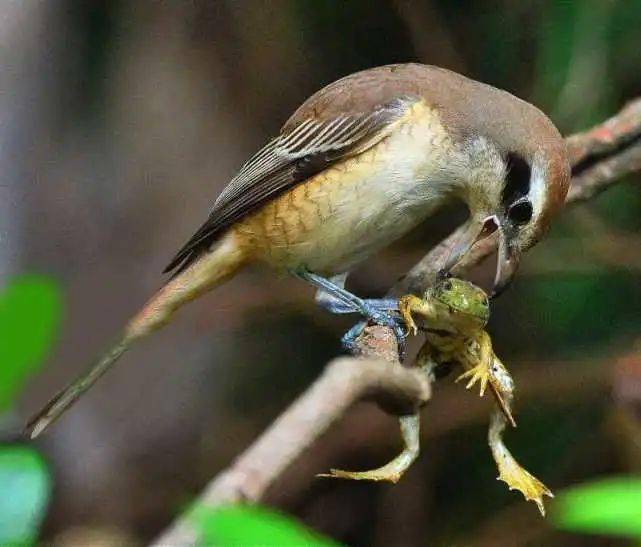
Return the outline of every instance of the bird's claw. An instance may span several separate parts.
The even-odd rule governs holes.
[[[400,360],[404,360],[406,353],[406,340],[407,334],[404,329],[404,324],[399,317],[383,312],[376,310],[369,310],[366,315],[367,319],[374,324],[387,327],[393,330],[396,338]],[[364,330],[366,323],[362,320],[344,334],[341,340],[343,346],[348,352],[353,353],[356,349],[356,340]]]

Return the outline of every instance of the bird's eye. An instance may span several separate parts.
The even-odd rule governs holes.
[[[532,205],[528,200],[517,200],[508,210],[508,217],[514,224],[520,225],[528,223],[531,219],[533,214],[533,210]]]

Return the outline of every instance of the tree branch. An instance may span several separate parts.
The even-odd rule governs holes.
[[[213,507],[223,504],[259,501],[267,489],[293,461],[297,458],[358,400],[372,399],[386,410],[400,415],[415,413],[430,397],[430,386],[426,376],[417,370],[404,368],[398,364],[398,353],[394,358],[396,342],[385,327],[374,326],[369,328],[363,338],[365,346],[386,356],[391,356],[396,363],[381,359],[340,357],[330,362],[318,380],[302,395],[226,470],[218,475],[207,487],[197,501],[197,506]],[[189,512],[182,516],[156,540],[156,545],[190,545],[197,541],[197,534]]]
[[[324,372],[231,466],[212,480],[195,503],[199,506],[215,506],[227,503],[260,501],[269,486],[317,439],[358,400],[373,399],[387,411],[401,415],[413,412],[430,398],[430,386],[425,376],[417,371],[400,366],[394,335],[389,328],[373,326],[366,328],[356,344],[360,358],[338,358],[329,363]],[[568,204],[578,203],[592,198],[630,173],[641,171],[641,97],[629,104],[613,117],[588,131],[570,136],[566,140],[573,170],[572,184],[567,199]],[[390,290],[390,294],[421,293],[434,281],[436,274],[459,234],[458,229],[434,248],[410,270],[406,276]],[[157,540],[156,545],[178,545],[193,544],[198,538],[189,511],[177,519]],[[496,242],[492,237],[477,244],[455,273],[461,274],[495,250]]]

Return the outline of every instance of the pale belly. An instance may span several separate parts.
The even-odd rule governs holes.
[[[254,257],[276,268],[294,270],[304,268],[322,275],[331,275],[348,271],[357,264],[408,232],[436,210],[447,197],[450,185],[444,175],[443,162],[447,160],[442,152],[444,135],[439,125],[432,118],[401,131],[361,155],[347,160],[302,183],[266,205],[237,225],[235,230],[249,248]]]

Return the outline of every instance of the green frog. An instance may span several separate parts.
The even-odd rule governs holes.
[[[446,278],[440,280],[420,297],[410,295],[400,298],[397,308],[410,333],[417,334],[419,329],[426,334],[426,341],[418,354],[415,366],[420,367],[433,381],[436,368],[453,364],[463,368],[463,372],[455,381],[466,380],[468,389],[478,383],[482,397],[488,386],[495,400],[495,406],[490,419],[488,442],[499,472],[499,479],[507,483],[508,487],[520,491],[526,499],[536,502],[541,514],[545,515],[543,496],[553,497],[552,493],[544,484],[518,464],[503,442],[503,434],[507,424],[516,425],[511,411],[514,394],[514,382],[507,369],[494,353],[490,336],[485,330],[489,317],[489,302],[486,293],[474,284],[457,278]],[[333,469],[324,476],[347,479],[397,482],[419,455],[420,424],[419,414],[400,417],[400,424],[404,448],[398,456],[382,467],[367,471],[348,471]]]

